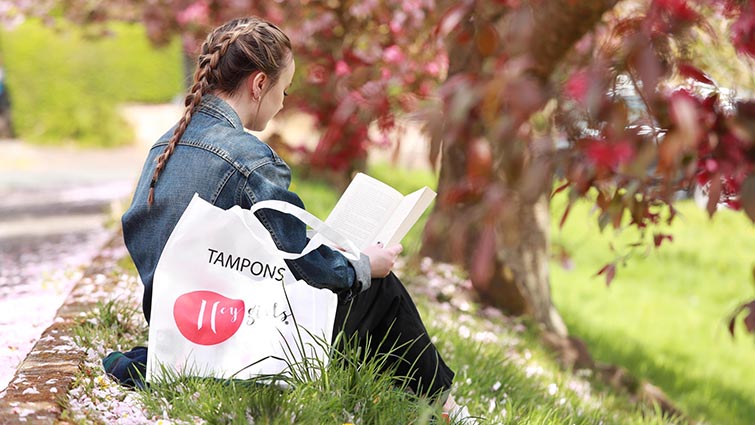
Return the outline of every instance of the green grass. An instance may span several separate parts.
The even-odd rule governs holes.
[[[755,361],[755,347],[752,338],[740,332],[736,339],[729,336],[726,320],[737,304],[753,296],[751,271],[755,260],[755,228],[743,214],[726,210],[718,212],[711,221],[705,212],[689,201],[678,203],[679,215],[671,228],[662,230],[673,235],[673,243],[664,242],[660,249],[631,249],[626,246],[642,237],[636,230],[629,229],[616,235],[610,227],[601,235],[595,217],[587,203],[576,204],[562,230],[556,224],[559,218],[554,215],[553,242],[569,251],[575,268],[566,271],[557,261],[552,262],[552,287],[554,300],[572,333],[585,339],[594,357],[599,361],[624,365],[636,376],[647,379],[664,390],[679,407],[692,417],[719,424],[750,424],[755,422],[755,371],[750,367]],[[625,266],[620,266],[615,280],[607,287],[603,278],[594,276],[602,266],[626,254],[631,255]],[[563,199],[558,199],[553,206],[553,211],[561,211]],[[609,242],[615,246],[615,252],[609,248]]]
[[[295,376],[286,380],[292,387],[287,390],[271,385],[249,381],[217,380],[188,377],[167,373],[142,393],[142,400],[149,411],[157,413],[168,410],[171,418],[189,421],[196,417],[211,421],[243,423],[254,417],[255,423],[285,424],[293,423],[312,424],[332,423],[339,424],[348,422],[370,424],[397,423],[427,423],[441,413],[439,407],[413,395],[402,389],[401,385],[379,370],[387,356],[368,357],[352,344],[342,350],[336,350],[329,365],[313,359],[307,360],[309,370],[317,370],[326,378],[315,380],[305,379]]]
[[[471,411],[484,416],[487,424],[670,424],[675,422],[650,408],[632,405],[624,395],[605,391],[601,384],[576,377],[559,369],[549,354],[540,346],[533,327],[516,326],[517,322],[495,321],[496,315],[486,316],[473,308],[469,311],[442,312],[438,305],[419,298],[421,314],[430,319],[428,329],[431,335],[436,335],[439,349],[457,374],[455,378],[455,396],[469,407]],[[468,332],[458,329],[468,328]]]
[[[366,355],[355,347],[347,345],[343,350],[337,351],[328,367],[314,361],[311,367],[321,370],[323,378],[316,380],[291,379],[292,389],[284,390],[250,381],[214,380],[167,374],[147,389],[136,391],[136,398],[130,396],[128,391],[115,389],[102,374],[99,365],[89,363],[83,367],[72,390],[87,409],[74,411],[69,405],[62,418],[75,423],[103,422],[102,414],[112,409],[133,414],[133,410],[123,408],[122,403],[142,402],[143,418],[162,419],[182,423],[252,423],[277,424],[438,424],[439,405],[405,392],[401,383],[378,371],[384,357]],[[455,397],[490,424],[656,424],[674,423],[651,409],[634,407],[624,396],[599,391],[587,380],[560,371],[548,354],[538,345],[535,333],[518,321],[476,308],[454,308],[449,304],[433,302],[421,294],[416,299],[429,331],[447,362],[456,372]],[[121,348],[144,342],[144,327],[133,326],[140,316],[137,299],[119,299],[101,305],[80,321],[77,342],[84,346]],[[420,275],[405,274],[407,282],[415,287],[426,287],[431,279],[442,275],[449,284],[461,284],[463,277],[444,266],[431,267]],[[140,423],[141,419],[132,415],[125,423]]]
[[[94,38],[88,33],[69,24],[63,24],[55,28],[47,27],[32,19],[15,29],[0,33],[0,49],[11,99],[12,119],[17,136],[25,140],[50,144],[73,143],[84,146],[115,146],[132,141],[131,130],[118,112],[117,107],[124,102],[168,102],[183,90],[180,46],[177,40],[165,48],[155,49],[148,41],[143,27],[133,24],[108,24],[111,36]]]

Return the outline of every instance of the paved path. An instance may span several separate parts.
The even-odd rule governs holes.
[[[1,141],[0,146],[0,389],[5,388],[16,369],[44,330],[51,324],[56,312],[76,281],[81,277],[81,266],[89,262],[112,232],[104,226],[111,202],[127,197],[133,184],[134,173],[132,157],[136,161],[137,153],[113,152],[113,161],[103,152],[75,152],[30,148],[17,141]]]
[[[110,216],[110,211],[123,208],[112,203],[123,203],[131,194],[149,144],[174,122],[179,109],[172,105],[130,106],[123,113],[134,123],[137,140],[133,146],[116,149],[82,149],[34,146],[15,140],[0,140],[0,390],[6,387],[16,369],[42,333],[52,322],[58,309],[80,277],[84,266],[88,264],[113,232],[113,226],[107,227],[104,223],[118,219]]]

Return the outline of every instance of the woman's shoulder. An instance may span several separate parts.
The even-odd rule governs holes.
[[[256,136],[244,130],[233,139],[226,139],[224,144],[227,151],[239,164],[248,168],[250,172],[256,169],[267,165],[288,168],[285,162],[271,147]]]
[[[244,130],[225,125],[221,123],[203,123],[197,122],[199,128],[188,128],[178,145],[187,145],[202,149],[223,159],[247,175],[256,169],[267,165],[287,167],[284,161],[275,153],[273,149],[254,135]]]

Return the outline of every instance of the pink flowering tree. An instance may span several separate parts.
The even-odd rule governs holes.
[[[449,48],[449,77],[439,89],[440,107],[428,118],[435,153],[442,153],[439,188],[440,196],[426,232],[425,254],[462,262],[468,268],[473,285],[486,301],[512,312],[531,315],[552,332],[565,336],[566,330],[550,299],[549,270],[548,201],[553,192],[567,191],[570,203],[584,197],[595,201],[601,226],[634,226],[652,233],[655,246],[673,237],[653,230],[666,209],[670,221],[674,218],[673,194],[694,184],[707,187],[709,194],[708,210],[712,216],[720,202],[742,209],[755,220],[755,178],[753,170],[755,132],[752,101],[728,99],[696,62],[698,58],[687,53],[699,34],[717,38],[711,22],[730,21],[730,39],[718,39],[718,43],[732,43],[741,55],[753,55],[755,27],[752,2],[675,0],[574,2],[570,0],[540,1],[462,1],[449,8],[437,25]],[[608,284],[615,275],[617,264],[609,263],[599,271]],[[746,324],[752,330],[754,304],[746,304],[749,314]],[[568,205],[561,220],[569,214]]]
[[[140,20],[145,24],[148,36],[156,44],[164,44],[177,35],[181,37],[187,58],[195,58],[205,36],[213,27],[230,19],[251,14],[260,16],[280,26],[292,38],[297,64],[297,78],[286,108],[306,112],[312,116],[321,136],[316,148],[310,151],[302,147],[295,149],[314,170],[328,171],[342,182],[348,181],[350,172],[364,167],[369,148],[389,146],[387,132],[394,128],[396,114],[416,110],[419,103],[433,92],[445,73],[446,61],[442,42],[431,32],[438,6],[436,0],[300,1],[279,2],[247,0],[115,0],[96,2],[80,0],[65,0],[61,6],[47,0],[19,3],[18,11],[40,14],[48,18],[57,13],[78,22],[94,24],[112,19]],[[378,131],[367,131],[374,122]]]
[[[187,68],[193,68],[193,61],[206,34],[217,25],[233,18],[252,14],[260,16],[280,26],[294,42],[297,65],[297,78],[286,108],[310,113],[321,136],[319,142],[311,152],[300,146],[294,149],[315,171],[328,172],[342,182],[348,181],[350,172],[364,167],[368,148],[389,146],[387,132],[394,128],[396,114],[416,110],[419,103],[433,92],[444,74],[447,61],[441,41],[431,32],[438,7],[436,0],[296,1],[281,2],[245,0],[113,0],[94,2],[79,0],[56,2],[49,0],[19,1],[5,10],[5,16],[34,15],[49,19],[64,17],[80,23],[95,25],[114,19],[140,21],[145,24],[149,38],[157,45],[166,44],[173,36],[180,36],[187,56]],[[367,131],[374,122],[378,131]]]
[[[347,181],[352,170],[363,169],[369,147],[388,147],[388,131],[395,128],[395,115],[416,110],[419,103],[433,92],[445,70],[446,60],[442,44],[430,31],[437,5],[435,0],[389,1],[372,0],[357,2],[312,2],[294,12],[289,11],[281,21],[291,36],[295,46],[300,79],[291,102],[292,107],[311,114],[323,132],[317,147],[306,155],[307,160],[315,169],[330,170]],[[374,122],[378,132],[367,131]],[[290,25],[291,21],[303,23]]]

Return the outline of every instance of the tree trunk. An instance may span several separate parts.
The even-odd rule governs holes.
[[[460,261],[469,272],[474,286],[483,301],[515,315],[529,315],[550,331],[564,336],[567,330],[551,299],[549,276],[549,192],[552,175],[542,150],[538,152],[533,149],[534,144],[517,140],[518,127],[530,118],[519,113],[515,118],[508,117],[514,124],[497,139],[490,141],[495,168],[485,190],[506,194],[503,206],[493,215],[482,203],[482,196],[450,203],[443,200],[455,198],[448,193],[469,184],[468,169],[473,156],[470,140],[485,136],[473,126],[464,132],[466,140],[444,140],[438,190],[440,199],[430,217],[424,236],[422,254],[443,261]],[[533,7],[526,7],[495,18],[495,26],[507,42],[500,52],[510,57],[530,55],[531,64],[521,81],[531,84],[534,92],[547,93],[548,80],[563,57],[575,43],[599,22],[603,13],[613,7],[618,1],[575,2],[571,0],[555,0],[546,2],[536,2]],[[448,40],[449,58],[449,78],[460,72],[480,72],[483,60],[471,43],[460,43],[456,37]],[[473,23],[491,22],[491,11],[483,11],[465,24],[465,30],[474,32]],[[548,96],[544,94],[539,102],[539,110],[547,102]]]

